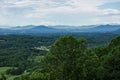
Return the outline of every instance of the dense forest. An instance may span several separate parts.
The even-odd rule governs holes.
[[[12,80],[119,80],[120,78],[119,73],[120,75],[120,64],[119,66],[120,60],[120,36],[116,37],[118,35],[106,34],[94,34],[85,36],[84,34],[78,35],[73,34],[72,36],[66,36],[60,37],[60,35],[58,36],[38,36],[18,35],[1,35],[0,38],[0,67],[10,67],[12,68],[6,70],[4,74],[1,74],[0,79],[1,80],[8,80],[8,76],[6,75],[16,75],[16,77]]]

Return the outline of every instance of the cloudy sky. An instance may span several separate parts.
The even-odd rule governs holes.
[[[102,24],[116,24],[114,23],[120,24],[120,0],[0,0],[0,25],[85,25]]]

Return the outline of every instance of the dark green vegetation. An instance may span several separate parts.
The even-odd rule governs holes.
[[[12,35],[4,36],[0,36],[0,66],[3,67],[10,67],[12,68],[6,70],[4,74],[2,72],[0,80],[4,80],[2,78],[6,77],[7,78],[5,74],[10,75],[20,75],[16,77],[15,76],[14,80],[119,80],[120,78],[119,73],[120,75],[120,37],[118,37],[113,39],[112,38],[118,35],[104,34],[96,34],[88,35],[83,34],[79,35],[76,35],[77,38],[76,38],[72,36],[65,36],[58,39],[57,38],[61,36],[49,36],[44,37],[36,36],[18,36]],[[47,47],[51,49],[48,51]],[[83,39],[84,36],[87,39]],[[112,39],[112,40],[110,43],[109,41]],[[53,45],[50,47],[48,46]],[[40,46],[45,46],[43,47]]]
[[[25,60],[28,59],[28,55],[30,58],[30,56],[32,57],[34,55],[41,55],[45,53],[45,51],[41,51],[34,48],[37,47],[44,46],[48,46],[53,43],[54,39],[55,38],[45,37],[41,37],[25,36],[21,36],[10,35],[6,36],[0,36],[0,66],[17,66],[21,63],[24,63]]]
[[[7,36],[0,36],[0,67],[14,67],[12,68],[7,70],[6,74],[18,75],[24,73],[24,71],[31,71],[38,67],[39,67],[38,62],[39,61],[35,61],[36,56],[41,56],[48,52],[47,50],[40,50],[36,48],[39,47],[40,47],[44,45],[44,46],[48,46],[53,43],[54,39],[53,41],[54,38],[46,37],[41,37],[25,36],[9,35],[5,35]],[[16,67],[18,68],[13,68]]]

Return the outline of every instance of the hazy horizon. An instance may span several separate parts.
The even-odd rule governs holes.
[[[71,27],[76,28],[80,28],[81,26],[81,28],[86,27],[90,28],[88,27],[96,27],[102,25],[120,25],[120,24],[115,23],[113,24],[93,24],[89,25],[91,24],[87,25],[47,25],[43,24],[35,25],[28,25],[30,24],[26,25],[0,25],[0,28],[15,28],[20,27],[18,28],[27,27],[34,27],[41,26],[50,27],[53,28],[51,27],[56,28],[54,27],[58,28],[56,27],[61,28],[59,27],[64,28],[73,28]]]

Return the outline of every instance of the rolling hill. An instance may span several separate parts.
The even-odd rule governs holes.
[[[112,25],[106,24],[108,25],[96,25],[90,26],[92,25],[88,26],[83,26],[85,27],[81,26],[77,26],[79,27],[74,26],[70,27],[72,26],[49,26],[41,25],[37,26],[31,25],[23,26],[19,26],[8,28],[0,28],[0,32],[1,36],[3,34],[27,34],[27,35],[31,34],[35,34],[50,33],[73,33],[77,32],[92,33],[115,33],[120,34],[120,25]]]

